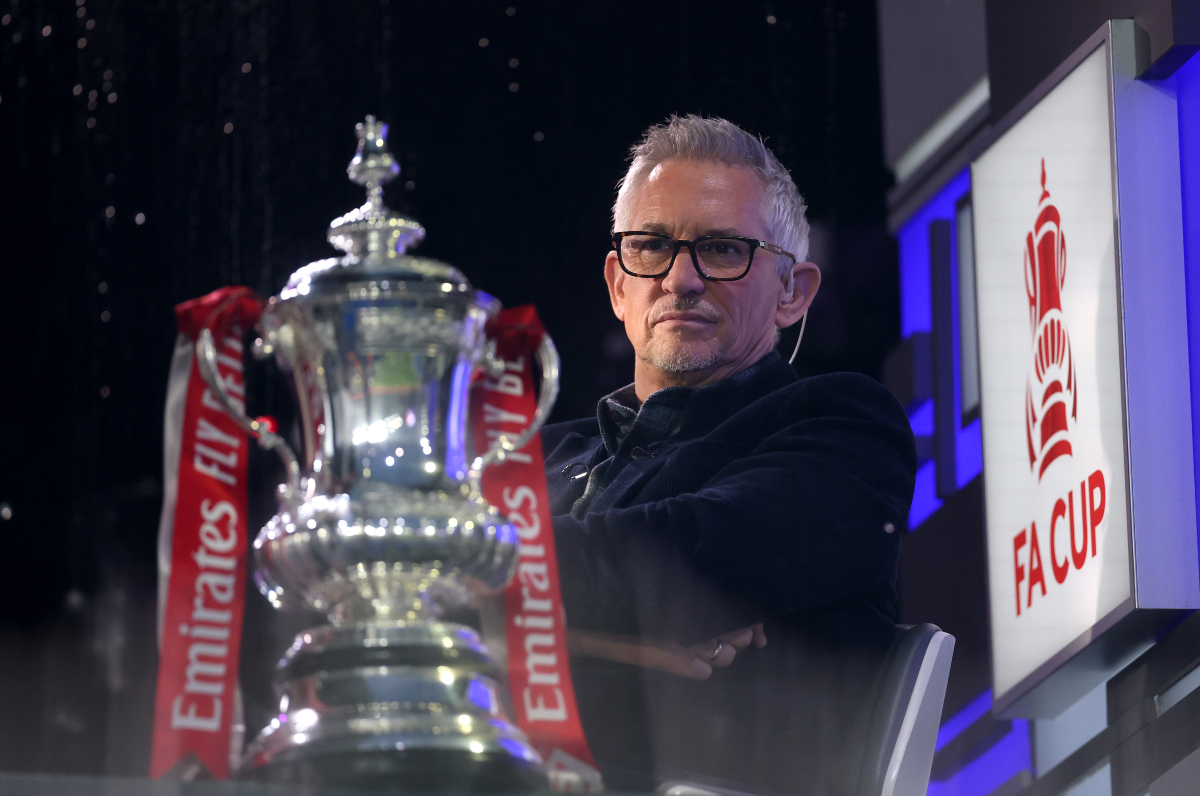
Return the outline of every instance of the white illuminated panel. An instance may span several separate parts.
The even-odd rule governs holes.
[[[972,168],[988,557],[995,695],[999,699],[1032,676],[1131,597],[1127,469],[1122,382],[1108,63],[1104,46],[1098,47],[975,161]]]

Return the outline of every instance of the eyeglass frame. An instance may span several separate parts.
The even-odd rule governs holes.
[[[692,240],[676,239],[665,233],[635,230],[631,231],[614,232],[611,236],[611,243],[618,256],[618,262],[623,272],[630,276],[650,279],[664,277],[671,271],[681,248],[687,246],[694,268],[702,280],[718,282],[738,281],[748,275],[757,249],[762,248],[774,254],[786,256],[792,259],[793,263],[799,262],[798,257],[767,241],[742,236],[728,235],[714,235],[700,236]],[[737,277],[714,277],[706,275],[701,269],[695,245],[708,240],[737,240],[751,245],[750,252],[745,270]],[[651,236],[672,241],[673,251],[669,264],[663,272],[652,274],[641,274],[632,272],[625,266],[621,257],[620,240],[633,235]]]

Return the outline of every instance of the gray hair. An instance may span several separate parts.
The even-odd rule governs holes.
[[[618,184],[618,193],[613,209],[613,232],[629,229],[634,195],[657,165],[670,160],[717,163],[752,170],[764,185],[762,214],[773,243],[796,256],[800,263],[807,259],[809,244],[809,228],[804,201],[787,170],[760,138],[754,136],[727,120],[717,117],[706,118],[690,114],[683,117],[672,115],[665,123],[651,126],[640,141],[631,148],[631,165]],[[790,270],[792,264],[781,258],[779,269],[781,276]]]

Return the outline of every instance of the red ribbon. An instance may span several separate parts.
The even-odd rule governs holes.
[[[162,609],[161,642],[150,775],[155,778],[171,773],[188,779],[203,771],[220,780],[229,777],[245,588],[247,541],[247,438],[204,383],[195,360],[195,341],[204,326],[213,332],[218,354],[218,370],[229,394],[236,400],[243,399],[242,333],[257,322],[262,304],[250,288],[228,287],[176,306],[179,332],[169,386],[165,426],[166,484],[161,535],[169,538],[169,580]],[[160,543],[160,563],[166,546]]]
[[[483,496],[509,518],[520,536],[520,556],[516,575],[505,592],[505,626],[510,689],[517,723],[546,762],[552,789],[562,792],[600,792],[604,787],[582,729],[570,675],[566,631],[540,435],[519,450],[508,454],[502,462],[486,468],[482,475]],[[501,311],[488,330],[497,341],[497,354],[505,363],[505,371],[496,378],[485,378],[476,384],[471,404],[472,427],[479,450],[491,445],[500,434],[513,438],[529,427],[536,408],[533,359],[545,332],[531,304]]]

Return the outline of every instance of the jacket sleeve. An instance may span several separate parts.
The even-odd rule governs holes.
[[[706,441],[747,447],[746,454],[732,460],[695,491],[656,501],[573,517],[555,516],[555,529],[563,572],[564,599],[572,626],[628,632],[631,621],[645,635],[664,635],[690,644],[759,620],[864,596],[895,578],[896,563],[911,501],[916,469],[915,447],[907,418],[891,394],[866,377],[839,377],[834,385],[801,385],[768,423],[773,429],[751,447],[735,439]],[[689,455],[685,444],[674,455]]]

